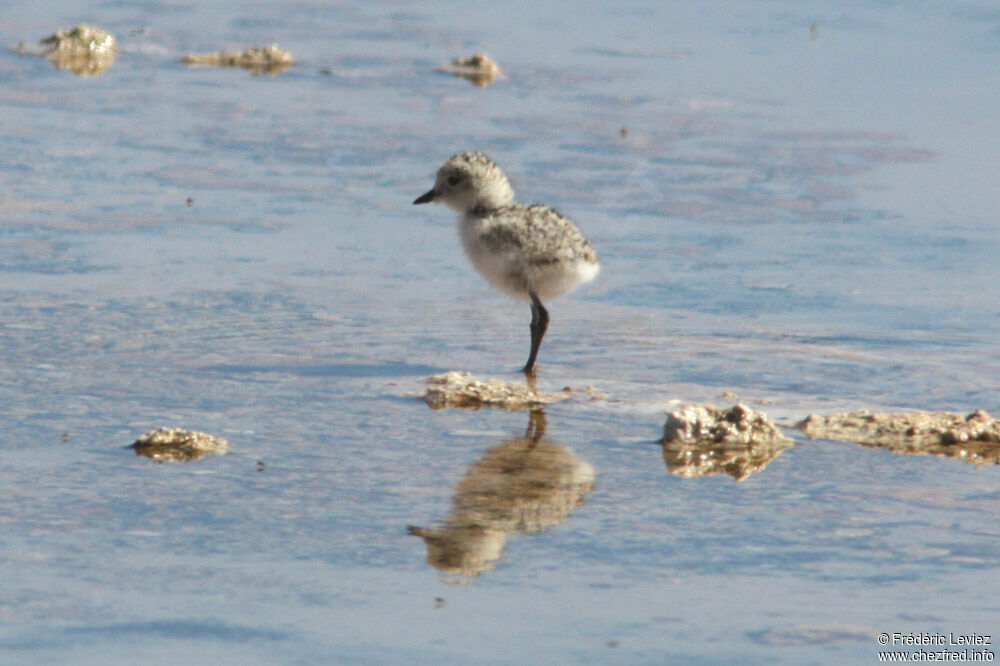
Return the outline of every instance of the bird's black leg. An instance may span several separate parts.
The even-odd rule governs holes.
[[[523,370],[524,373],[530,375],[534,373],[534,366],[542,340],[548,327],[549,319],[548,313],[534,292],[529,292],[531,299],[532,318],[530,326],[531,340],[531,348],[528,360]]]

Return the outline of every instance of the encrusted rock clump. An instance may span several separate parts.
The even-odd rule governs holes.
[[[158,462],[171,461],[192,461],[211,455],[226,453],[229,444],[225,439],[217,438],[207,433],[176,428],[165,428],[161,427],[139,436],[131,446],[137,455],[150,458]]]
[[[1000,422],[981,409],[967,415],[945,412],[918,411],[901,413],[872,413],[866,410],[824,415],[812,414],[796,426],[812,439],[818,438],[855,442],[866,446],[884,448],[901,453],[939,455],[958,458],[974,464],[1000,464]]]
[[[43,55],[59,69],[68,69],[79,75],[88,76],[100,74],[114,63],[118,47],[115,38],[105,30],[91,25],[82,24],[70,29],[63,29],[39,41],[41,53],[20,43],[19,50],[23,53],[30,53]]]
[[[449,407],[477,409],[484,407],[495,407],[508,410],[537,409],[547,404],[567,399],[566,395],[542,393],[522,382],[506,382],[492,377],[484,381],[476,379],[466,372],[452,371],[428,378],[429,387],[422,396],[429,406],[434,409],[443,409]]]
[[[668,413],[662,440],[664,459],[670,473],[687,478],[725,473],[738,480],[742,480],[765,467],[783,451],[793,445],[792,440],[786,438],[766,415],[741,404],[726,409],[710,405],[689,405],[679,410]]]
[[[440,70],[468,80],[478,87],[485,87],[502,75],[502,71],[495,61],[483,52],[467,57],[453,59],[448,65]]]
[[[276,45],[265,47],[252,47],[242,52],[224,52],[204,54],[189,54],[182,60],[187,65],[202,65],[224,67],[239,67],[247,69],[255,73],[277,73],[287,70],[293,62],[291,54],[281,49]]]
[[[678,441],[698,441],[706,443],[750,444],[787,439],[763,412],[756,411],[742,404],[738,404],[727,409],[709,405],[690,405],[667,414],[663,440],[667,443]]]

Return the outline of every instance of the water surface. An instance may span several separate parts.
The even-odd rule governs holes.
[[[5,44],[31,41],[86,20],[119,37],[119,59],[100,77],[77,77],[39,58],[0,52],[0,174],[0,395],[6,416],[0,442],[0,661],[7,663],[212,663],[836,663],[876,661],[879,632],[997,632],[1000,478],[996,469],[804,438],[743,482],[721,475],[686,480],[668,472],[658,440],[671,401],[747,402],[788,424],[816,410],[922,408],[999,413],[1000,329],[997,120],[1000,13],[989,3],[798,2],[577,4],[536,3],[519,11],[451,3],[81,3],[65,1],[0,9]],[[427,375],[454,369],[514,380],[528,350],[528,308],[488,289],[462,258],[450,211],[411,207],[448,154],[482,148],[507,169],[522,201],[551,203],[576,220],[602,254],[603,272],[593,284],[550,306],[553,322],[541,354],[540,388],[573,388],[570,399],[546,409],[546,440],[594,471],[593,488],[555,525],[508,533],[489,571],[457,577],[430,566],[424,542],[406,530],[448,519],[461,480],[490,452],[528,432],[528,413],[432,411],[416,398]],[[155,464],[123,447],[160,424],[204,430],[232,441],[234,453],[185,464]],[[297,57],[297,65],[275,76],[181,65],[182,54],[276,43]],[[483,89],[434,68],[480,50],[496,58],[507,77]]]

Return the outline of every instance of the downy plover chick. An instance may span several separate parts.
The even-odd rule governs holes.
[[[538,351],[549,322],[549,314],[541,302],[565,293],[595,277],[600,272],[597,253],[573,222],[551,207],[511,203],[514,193],[509,181],[499,166],[480,152],[467,152],[452,156],[438,169],[434,188],[417,198],[413,203],[443,202],[461,213],[458,222],[459,235],[466,253],[474,266],[491,285],[517,298],[530,301],[532,313],[530,354],[523,370],[527,374],[533,374]]]

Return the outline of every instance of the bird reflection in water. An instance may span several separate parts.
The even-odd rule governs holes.
[[[409,527],[407,532],[421,537],[427,545],[429,563],[440,571],[453,575],[474,576],[493,568],[491,563],[499,558],[509,534],[538,532],[564,521],[592,488],[595,472],[591,465],[579,459],[567,448],[545,437],[546,419],[544,411],[538,410],[530,413],[528,426],[524,437],[513,437],[490,449],[470,467],[457,486],[448,518],[433,527]]]

